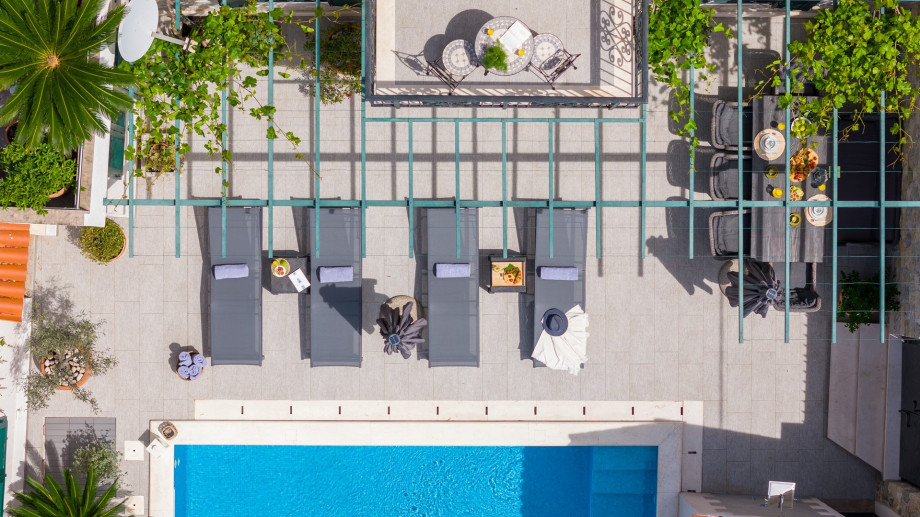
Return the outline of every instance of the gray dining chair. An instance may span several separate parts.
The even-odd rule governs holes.
[[[572,54],[564,47],[560,39],[553,34],[545,33],[534,36],[535,48],[542,42],[557,48],[554,53],[544,56],[538,55],[535,53],[527,67],[555,90],[554,82],[570,68],[578,70],[574,63],[581,54]]]
[[[738,210],[729,210],[710,213],[709,224],[710,250],[713,256],[719,258],[738,258]],[[750,255],[751,227],[750,210],[744,210],[743,217],[743,255]]]
[[[731,200],[738,199],[738,163],[737,156],[723,153],[715,153],[710,160],[710,172],[709,193],[712,198],[718,200]],[[752,181],[744,181],[744,199],[752,200]],[[751,158],[744,158],[742,171],[751,172],[753,164]]]
[[[753,116],[753,109],[750,103],[741,106],[742,114],[742,142],[738,143],[738,116],[739,106],[737,102],[729,102],[718,100],[713,105],[711,128],[711,143],[713,147],[724,150],[737,151],[740,144],[743,151],[748,151],[752,150]]]

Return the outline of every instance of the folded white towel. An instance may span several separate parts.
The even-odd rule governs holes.
[[[353,281],[354,275],[353,266],[336,266],[332,267],[318,267],[318,274],[320,283],[350,282]]]
[[[575,267],[563,267],[543,266],[539,268],[539,275],[541,279],[546,280],[578,281],[578,269]]]
[[[215,280],[223,279],[244,278],[248,277],[250,272],[248,264],[242,263],[240,264],[229,264],[215,265],[213,268]]]
[[[471,265],[468,263],[437,263],[434,267],[434,276],[437,278],[469,278],[471,274]]]

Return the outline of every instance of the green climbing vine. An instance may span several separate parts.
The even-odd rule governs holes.
[[[796,114],[811,121],[802,137],[832,128],[834,108],[852,110],[854,123],[840,130],[843,139],[852,131],[860,129],[863,115],[884,110],[899,117],[899,122],[890,127],[898,153],[907,140],[907,134],[901,130],[903,121],[916,110],[920,85],[911,81],[908,74],[920,64],[920,20],[910,9],[901,7],[898,0],[877,0],[873,2],[858,0],[841,0],[836,8],[821,10],[814,19],[805,23],[806,39],[789,43],[790,62],[776,61],[772,66],[776,76],[758,86],[758,93],[762,93],[766,86],[780,87],[788,76],[791,87],[780,98],[781,108],[791,107]],[[806,98],[802,94],[809,82],[820,92],[820,96]]]
[[[135,141],[137,145],[126,148],[126,159],[140,158],[144,162],[162,145],[175,146],[180,156],[190,152],[189,138],[194,134],[204,139],[202,146],[212,157],[230,163],[233,158],[231,150],[224,145],[224,134],[229,130],[222,117],[222,92],[226,91],[228,108],[245,113],[256,119],[271,121],[272,125],[266,128],[265,138],[272,140],[282,138],[289,143],[298,159],[305,159],[300,149],[301,139],[293,132],[284,129],[275,118],[276,107],[259,99],[257,88],[259,79],[269,75],[268,57],[270,49],[275,51],[275,63],[288,63],[274,68],[277,76],[287,79],[295,69],[312,70],[312,63],[294,50],[281,29],[284,24],[299,27],[311,39],[316,18],[325,17],[332,23],[337,22],[341,14],[352,9],[347,6],[327,12],[318,7],[310,19],[297,18],[279,8],[269,11],[260,10],[256,0],[250,0],[241,7],[220,6],[201,19],[186,26],[191,44],[188,50],[181,50],[179,46],[158,40],[142,60],[120,65],[136,74],[136,93],[134,111],[136,118]],[[229,173],[220,162],[214,169],[217,174]],[[138,167],[134,172],[135,176],[144,176],[143,167]],[[222,188],[222,195],[230,185],[225,178]],[[182,135],[176,126],[175,121],[182,122]]]
[[[706,82],[713,72],[715,65],[707,61],[704,53],[713,33],[721,33],[730,38],[732,33],[720,23],[713,25],[712,18],[713,10],[700,6],[700,0],[657,0],[651,5],[649,16],[648,59],[650,69],[655,80],[668,86],[675,92],[675,109],[669,110],[669,116],[677,124],[679,135],[690,140],[692,149],[699,145],[698,139],[690,134],[697,129],[693,115],[689,112],[690,96],[689,84],[684,81],[683,74],[693,67],[699,71],[699,80]]]

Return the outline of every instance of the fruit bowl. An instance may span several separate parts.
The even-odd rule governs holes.
[[[819,161],[817,153],[814,149],[806,148],[798,150],[790,159],[791,174],[796,173],[802,174],[802,179],[798,180],[793,179],[790,174],[790,178],[793,181],[802,181],[813,170],[817,167]]]

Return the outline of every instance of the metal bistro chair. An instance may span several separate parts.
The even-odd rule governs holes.
[[[546,33],[534,36],[534,54],[527,67],[544,80],[555,90],[554,82],[570,68],[578,70],[574,63],[581,54],[573,54],[566,50],[558,37],[552,34]]]
[[[441,57],[432,62],[426,59],[428,66],[426,74],[435,76],[448,86],[448,95],[452,95],[463,80],[467,77],[480,65],[471,43],[465,40],[454,40],[446,45]],[[449,67],[446,63],[450,63]]]

